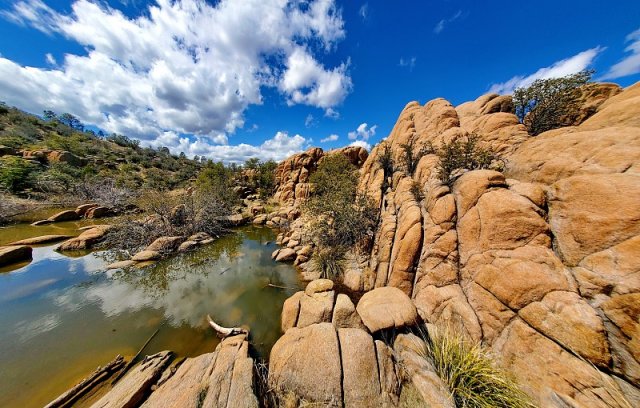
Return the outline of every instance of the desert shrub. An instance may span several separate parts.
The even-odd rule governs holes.
[[[196,188],[204,194],[210,195],[212,199],[223,204],[227,208],[229,209],[238,203],[238,196],[233,190],[233,172],[221,162],[208,162],[200,172],[196,180]]]
[[[414,174],[418,164],[421,158],[428,154],[430,154],[435,152],[431,144],[429,143],[418,149],[415,144],[415,140],[412,139],[409,143],[405,144],[400,144],[400,148],[402,149],[402,163],[405,168],[406,173],[411,176]]]
[[[115,143],[120,146],[124,147],[128,147],[134,149],[138,149],[140,145],[140,140],[132,139],[124,135],[121,135],[114,133],[106,137],[106,140]]]
[[[447,329],[438,329],[430,332],[422,331],[425,347],[420,350],[422,357],[431,361],[438,375],[448,387],[450,392],[457,407],[482,408],[530,408],[534,407],[527,394],[522,391],[512,377],[495,363],[491,355],[483,349],[480,345],[473,343],[465,337]]]
[[[377,163],[383,171],[385,179],[386,178],[392,175],[395,170],[395,166],[392,154],[391,146],[387,143],[383,142],[379,148],[377,158]]]
[[[83,176],[83,170],[77,168],[64,163],[52,163],[44,172],[38,173],[35,179],[35,185],[38,190],[48,193],[61,193],[69,191]]]
[[[549,130],[569,125],[566,120],[574,115],[575,111],[581,108],[578,104],[579,88],[588,83],[593,75],[594,70],[585,70],[578,73],[559,78],[540,79],[533,82],[530,86],[516,89],[513,94],[514,112],[519,119],[524,124],[531,135],[536,135]]]
[[[326,156],[320,164],[317,171],[311,176],[310,180],[313,185],[313,191],[311,196],[305,204],[305,212],[311,219],[311,224],[308,230],[312,232],[310,239],[317,245],[316,256],[313,263],[326,277],[340,275],[340,261],[351,248],[360,251],[368,250],[378,221],[378,209],[369,197],[357,192],[358,175],[357,170],[344,155],[337,154]]]
[[[420,183],[414,180],[412,183],[411,188],[410,190],[415,200],[419,202],[423,200],[424,199],[424,195]]]
[[[459,137],[452,140],[448,143],[444,143],[436,152],[439,159],[437,168],[439,177],[442,182],[451,186],[456,177],[456,170],[469,170],[486,169],[490,167],[492,163],[499,160],[499,156],[489,149],[483,148],[478,145],[478,137],[474,135],[466,137]]]
[[[39,166],[31,162],[15,156],[6,156],[1,158],[0,159],[0,188],[6,189],[8,191],[14,193],[32,187],[33,185],[35,175],[39,170]]]
[[[146,190],[137,197],[135,201],[136,206],[142,210],[146,216],[143,220],[128,217],[124,218],[115,224],[113,229],[109,231],[103,244],[107,248],[124,251],[135,252],[145,247],[158,238],[164,236],[187,236],[200,232],[205,232],[212,236],[218,236],[226,231],[226,225],[224,217],[230,214],[228,207],[213,196],[203,191],[198,190],[177,195],[155,190]]]
[[[92,177],[83,179],[77,182],[72,189],[74,196],[81,200],[88,202],[94,202],[103,206],[116,209],[123,209],[132,204],[136,195],[135,191],[123,186],[119,186],[113,178],[103,177]]]
[[[342,248],[320,248],[314,252],[310,260],[312,266],[316,271],[320,272],[320,277],[324,279],[334,279],[343,275],[344,252],[342,252]]]

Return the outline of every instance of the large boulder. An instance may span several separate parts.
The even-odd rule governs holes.
[[[144,249],[147,251],[152,251],[157,252],[162,254],[166,253],[170,253],[176,251],[180,245],[187,239],[183,236],[167,236],[158,238]]]
[[[44,236],[39,236],[25,239],[13,242],[10,244],[8,244],[9,246],[14,245],[41,245],[64,240],[74,237],[70,235],[42,235]]]
[[[87,165],[87,160],[72,153],[67,151],[50,151],[46,156],[48,163],[64,163],[76,167],[81,167]]]
[[[343,399],[342,388],[342,375],[340,351],[338,336],[332,324],[328,323],[320,323],[301,328],[291,328],[276,342],[271,351],[269,365],[269,387],[277,394],[281,396],[291,393],[308,401],[320,403],[330,407],[341,407]]]
[[[56,248],[57,251],[61,251],[84,250],[92,248],[96,244],[102,241],[107,233],[113,226],[107,225],[98,225],[84,231],[78,236],[65,241]]]
[[[71,221],[80,219],[80,216],[73,210],[66,210],[61,212],[60,212],[48,218],[49,221],[54,222]]]
[[[366,327],[373,333],[380,330],[415,325],[418,319],[416,308],[411,300],[404,292],[397,288],[393,287],[380,287],[364,294],[358,303],[356,309]]]
[[[333,289],[333,282],[326,279],[320,279],[310,282],[307,286],[304,293],[300,298],[300,310],[296,325],[299,327],[304,327],[312,324],[324,322],[331,322],[335,293]]]

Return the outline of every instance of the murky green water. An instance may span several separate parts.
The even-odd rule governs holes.
[[[167,260],[147,268],[105,272],[106,261],[97,253],[71,259],[52,250],[54,246],[34,248],[33,261],[24,267],[0,274],[0,407],[19,407],[42,406],[100,365],[109,361],[118,354],[132,356],[159,326],[160,332],[145,350],[145,355],[169,348],[181,356],[193,356],[212,351],[219,340],[205,322],[205,315],[209,314],[222,325],[248,325],[251,329],[252,341],[261,355],[266,358],[270,349],[279,336],[279,318],[282,304],[296,289],[286,290],[264,287],[269,283],[295,288],[300,286],[294,266],[272,262],[270,255],[275,248],[273,231],[266,228],[246,227],[196,251]],[[16,232],[11,228],[0,230],[0,236],[5,242],[15,239]]]

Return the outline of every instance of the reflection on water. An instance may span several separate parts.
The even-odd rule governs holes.
[[[53,246],[34,249],[34,259],[31,264],[12,272],[0,274],[0,367],[0,406],[42,406],[98,366],[110,360],[117,354],[132,355],[159,326],[160,331],[144,352],[149,353],[170,349],[183,356],[192,356],[211,351],[219,341],[211,329],[206,326],[204,315],[209,314],[222,325],[248,325],[251,329],[252,341],[261,355],[265,358],[279,335],[279,318],[282,304],[296,289],[284,290],[265,287],[268,282],[292,288],[300,286],[293,266],[272,262],[270,255],[275,248],[273,232],[265,228],[248,227],[240,230],[192,253],[181,255],[146,268],[104,272],[105,262],[100,255],[92,254],[78,258],[68,258],[53,252]]]

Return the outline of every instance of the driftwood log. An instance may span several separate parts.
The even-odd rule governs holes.
[[[125,361],[122,356],[118,355],[115,359],[103,367],[98,367],[94,372],[72,388],[68,390],[53,401],[44,407],[47,408],[57,408],[69,406],[79,398],[83,396],[97,385],[109,378],[113,373],[121,369],[124,365]]]
[[[116,377],[111,384],[113,385],[125,375],[133,365],[134,365],[145,348],[158,333],[160,329],[164,323],[162,323],[156,330],[147,340],[132,359],[129,362],[125,367]]]
[[[207,319],[209,324],[217,333],[219,337],[224,338],[240,334],[248,334],[248,330],[240,327],[227,328],[219,325],[207,314]]]

